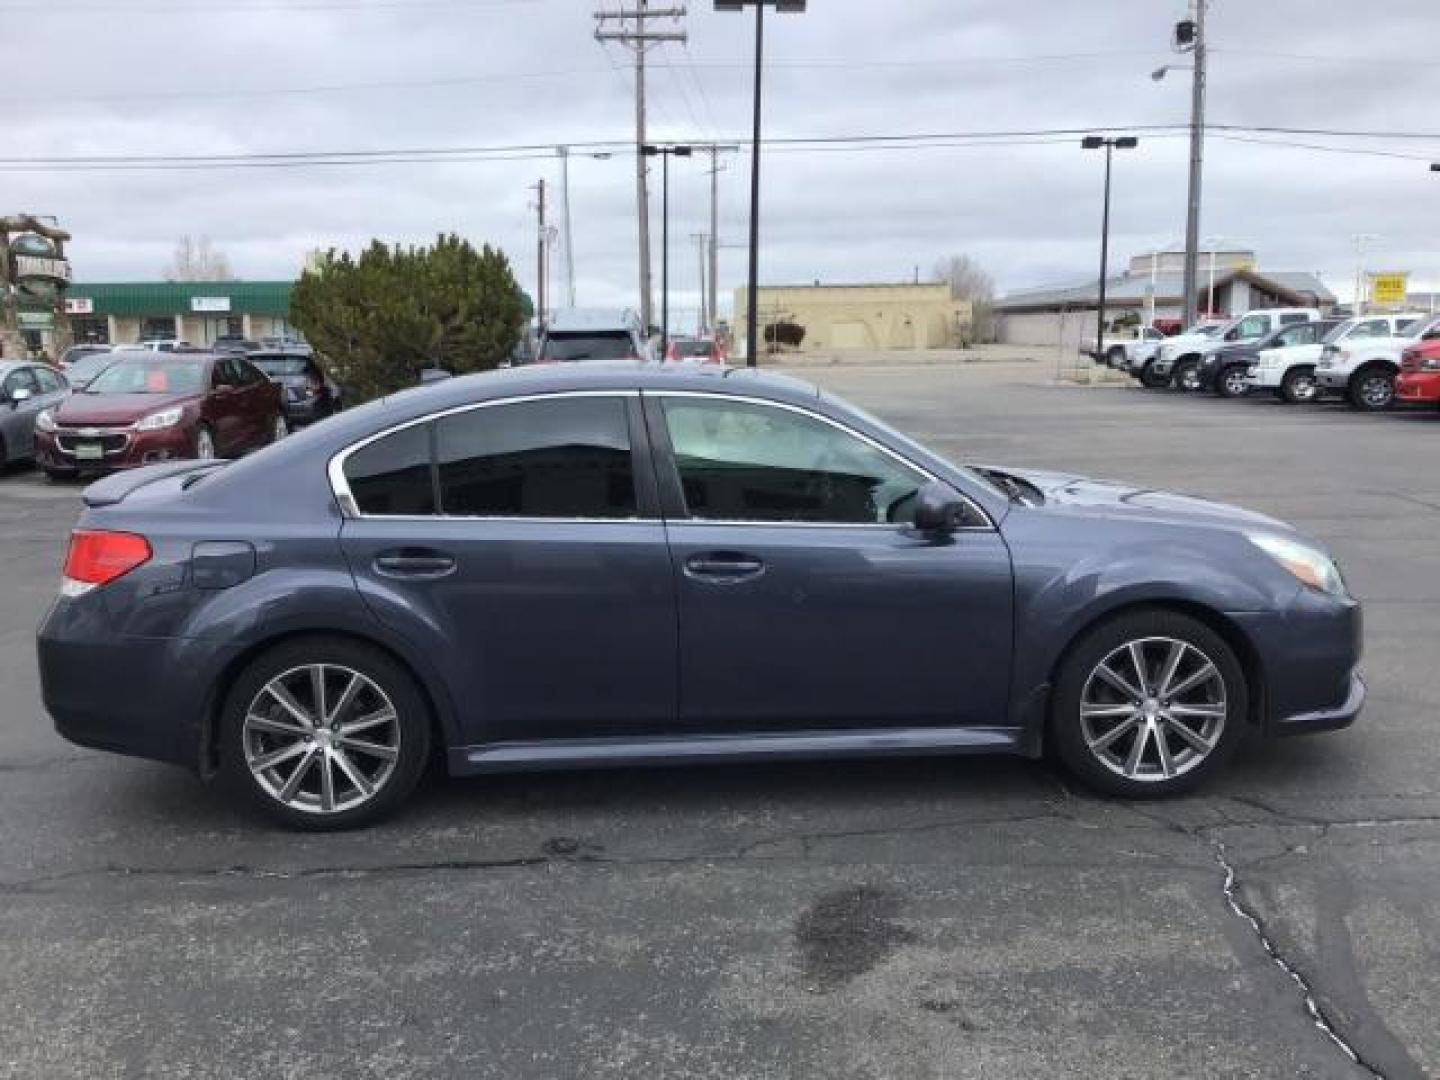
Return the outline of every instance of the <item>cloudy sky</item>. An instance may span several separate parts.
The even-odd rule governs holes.
[[[7,50],[10,74],[1,122],[0,209],[54,214],[76,235],[71,252],[80,281],[160,278],[178,235],[208,235],[245,279],[292,277],[310,248],[361,246],[371,238],[417,242],[445,229],[503,247],[528,288],[535,278],[534,182],[560,178],[554,157],[272,167],[15,167],[15,159],[282,154],[548,145],[634,139],[630,55],[593,39],[594,10],[615,0],[0,0]],[[1185,0],[984,0],[811,0],[809,13],[769,21],[766,136],[800,138],[1090,129],[1141,134],[1141,148],[1116,160],[1113,245],[1117,256],[1177,242],[1184,230],[1186,142],[1182,131],[1149,129],[1188,122],[1188,72],[1154,83],[1148,73],[1175,58],[1167,41]],[[1440,154],[1436,77],[1440,6],[1434,0],[1211,0],[1211,121],[1219,126],[1413,134],[1415,139],[1217,130],[1208,141],[1203,233],[1258,250],[1262,268],[1318,271],[1344,297],[1355,270],[1355,234],[1370,234],[1371,269],[1411,269],[1421,285],[1440,286],[1440,176],[1426,169]],[[774,147],[765,153],[763,282],[905,280],[955,251],[975,255],[1005,289],[1078,281],[1095,271],[1102,163],[1068,134],[1022,146],[1011,137],[980,145]],[[690,41],[652,52],[652,138],[739,142],[749,133],[751,21],[696,0],[683,23]],[[636,295],[633,158],[571,159],[576,287],[581,304],[632,303]],[[673,306],[693,309],[699,270],[691,234],[706,228],[708,184],[704,157],[672,166]],[[722,289],[727,293],[743,280],[748,155],[731,155],[721,185]]]

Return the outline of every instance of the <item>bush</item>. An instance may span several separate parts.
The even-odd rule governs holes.
[[[528,316],[527,303],[504,254],[486,244],[479,252],[468,242],[452,234],[439,236],[433,247],[392,247],[376,240],[357,258],[331,250],[299,279],[292,297],[292,318],[318,353],[328,360],[348,402],[362,402],[417,384],[421,370],[438,366],[457,374],[493,369],[507,357],[519,339]]]

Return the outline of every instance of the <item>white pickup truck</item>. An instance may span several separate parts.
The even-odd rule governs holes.
[[[1387,410],[1394,401],[1394,384],[1404,349],[1432,335],[1440,338],[1440,319],[1416,313],[1403,313],[1383,316],[1365,316],[1351,321],[1356,324],[1344,339],[1327,340],[1316,367],[1317,390],[1321,394],[1338,394],[1347,398],[1352,407],[1367,411]]]
[[[1215,330],[1192,334],[1188,332],[1169,340],[1163,344],[1154,362],[1150,380],[1141,379],[1148,386],[1162,386],[1168,383],[1188,392],[1201,389],[1201,362],[1205,356],[1228,345],[1258,340],[1283,327],[1318,320],[1321,316],[1316,308],[1274,308],[1253,311]],[[1201,325],[1196,331],[1207,329]]]
[[[1153,357],[1166,336],[1154,327],[1142,326],[1136,329],[1133,335],[1106,336],[1102,338],[1098,352],[1093,343],[1081,351],[1090,357],[1097,364],[1103,364],[1114,369],[1127,371]]]
[[[1316,369],[1326,345],[1394,334],[1399,322],[1412,317],[1377,317],[1324,321],[1313,325],[1324,328],[1324,334],[1314,341],[1294,342],[1260,350],[1248,369],[1246,382],[1249,389],[1272,392],[1288,403],[1313,402],[1318,396]]]

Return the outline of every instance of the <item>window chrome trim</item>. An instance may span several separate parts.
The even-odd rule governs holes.
[[[840,421],[801,406],[765,398],[738,394],[695,391],[641,391],[643,397],[660,399],[673,398],[692,398],[739,402],[779,409],[799,414],[830,426],[866,444],[905,467],[918,473],[931,483],[942,483],[954,490],[960,498],[986,524],[963,526],[954,531],[996,531],[995,521],[985,509],[953,484],[934,475],[931,471],[877,440]],[[788,527],[834,529],[839,528],[873,528],[894,529],[903,527],[905,523],[873,522],[800,522],[753,520],[729,520],[688,517],[683,519],[667,519],[667,525],[702,525],[756,527]]]
[[[344,467],[350,456],[376,442],[410,428],[434,422],[454,415],[496,406],[571,398],[635,398],[640,395],[637,389],[561,391],[536,393],[461,404],[400,422],[348,445],[333,455],[327,466],[327,476],[343,517],[356,520],[465,521],[487,521],[521,523],[601,522],[605,523],[654,522],[659,519],[621,518],[588,519],[572,518],[471,517],[445,514],[438,511],[432,515],[382,515],[361,513],[345,476]]]

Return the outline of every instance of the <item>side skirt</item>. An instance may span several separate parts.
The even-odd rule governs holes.
[[[765,733],[499,743],[450,749],[448,757],[450,772],[455,775],[486,773],[712,763],[720,764],[760,760],[792,760],[1024,752],[1023,729],[1003,727],[956,727],[814,731],[778,734]]]

